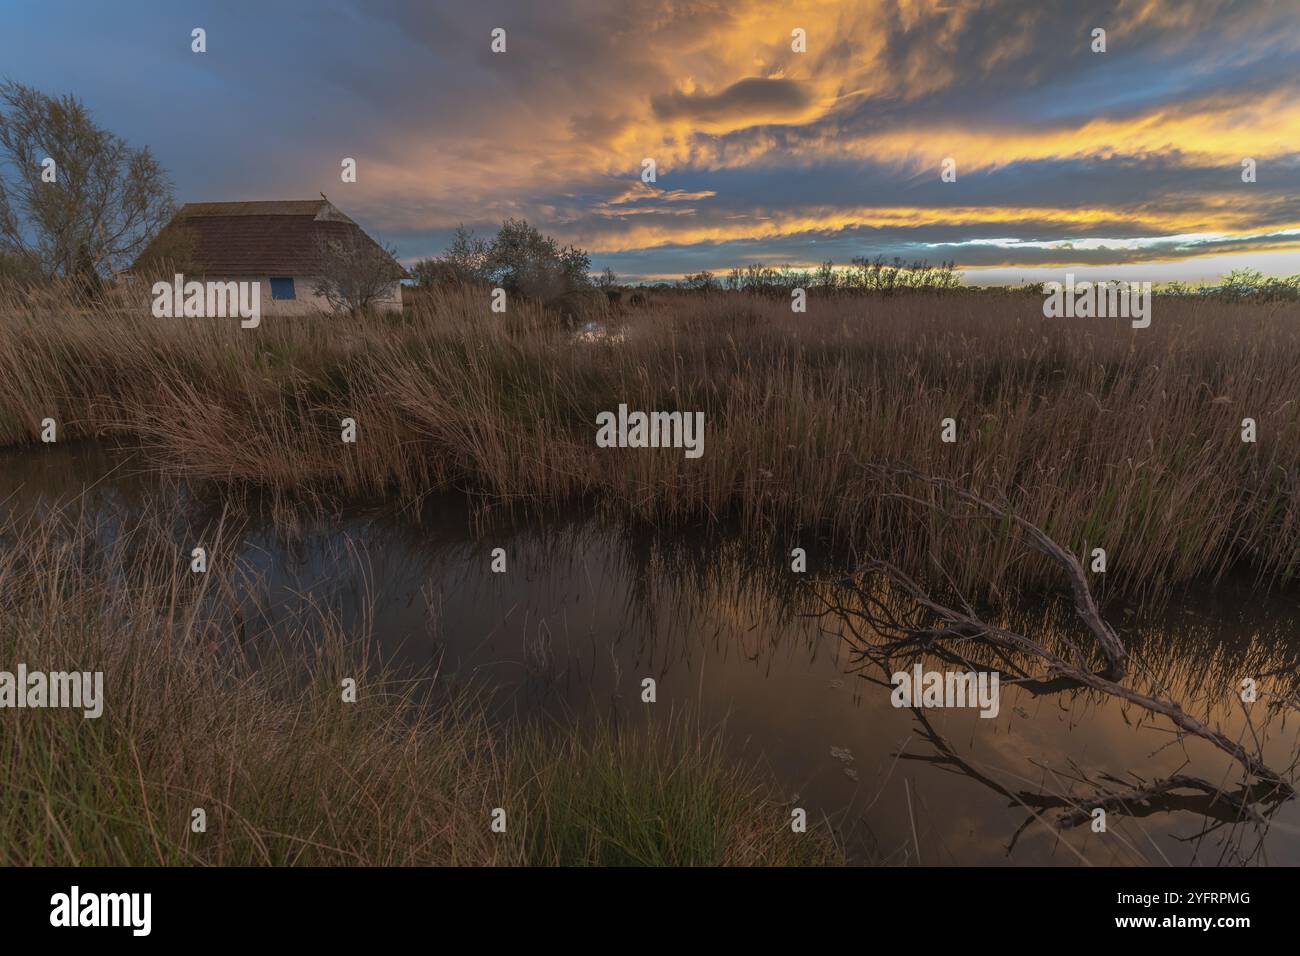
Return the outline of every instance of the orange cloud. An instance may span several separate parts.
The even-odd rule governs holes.
[[[1054,236],[1213,233],[1226,237],[1294,227],[1295,219],[1265,182],[1251,195],[1238,188],[1241,159],[1286,165],[1300,144],[1300,84],[1293,75],[1261,84],[1246,67],[1300,48],[1300,31],[1275,9],[1229,7],[1215,0],[1124,0],[1095,11],[971,0],[875,0],[871,3],[668,0],[610,7],[588,33],[575,15],[572,38],[564,31],[566,3],[557,1],[550,38],[582,53],[563,57],[562,75],[513,60],[510,91],[454,126],[405,129],[386,157],[375,159],[363,198],[390,227],[414,230],[548,211],[556,235],[602,253],[877,228],[962,227],[973,237],[1003,234],[998,227],[1048,229]],[[1034,194],[1004,206],[973,203],[961,177],[1031,163],[1112,164],[1114,181],[1156,158],[1170,174],[1221,167],[1222,185],[1188,194],[1089,203],[1077,195]],[[738,172],[861,162],[890,172],[900,189],[935,178],[945,157],[955,159],[959,178],[948,203],[784,202],[780,196],[745,194]],[[1160,78],[1164,63],[1182,69],[1166,96],[1131,88],[1133,78]],[[1096,57],[1088,50],[1093,25],[1108,28],[1109,53]],[[661,182],[651,187],[638,180],[643,159],[654,158]],[[1205,81],[1218,70],[1250,81],[1239,89]],[[561,57],[535,37],[523,56]],[[791,49],[796,27],[806,36],[807,53]],[[1210,30],[1218,42],[1192,46]],[[687,174],[690,185],[673,186],[673,176]]]

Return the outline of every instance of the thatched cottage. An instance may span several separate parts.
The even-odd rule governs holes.
[[[189,203],[183,206],[143,253],[132,271],[144,271],[140,264],[149,262],[152,267],[173,266],[190,278],[208,281],[259,281],[262,312],[270,315],[329,311],[329,303],[313,291],[324,268],[323,245],[331,243],[367,256],[383,255],[385,271],[391,273],[391,284],[373,305],[380,310],[401,310],[402,298],[401,280],[407,273],[359,225],[323,197],[311,200]]]

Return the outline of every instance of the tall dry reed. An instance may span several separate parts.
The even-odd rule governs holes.
[[[41,514],[0,518],[0,671],[102,672],[102,714],[88,719],[80,709],[0,709],[0,865],[286,865],[829,864],[843,861],[827,831],[813,821],[804,835],[790,832],[789,809],[758,770],[725,757],[721,731],[677,718],[651,725],[649,731],[489,723],[472,693],[433,674],[403,676],[372,657],[368,622],[347,631],[331,607],[315,605],[273,631],[256,612],[267,588],[251,567],[227,561],[194,575],[173,534],[180,517],[161,507],[124,526],[93,519],[74,501]],[[491,831],[492,810],[506,809],[506,833]],[[358,683],[355,703],[343,700],[345,677]],[[219,551],[228,527],[214,530],[214,553]]]
[[[107,432],[141,443],[157,467],[174,475],[263,485],[294,493],[416,496],[450,486],[517,503],[589,502],[661,523],[729,517],[780,539],[882,551],[904,566],[923,571],[933,555],[994,597],[1051,580],[1045,564],[1021,561],[996,529],[941,526],[932,515],[884,495],[862,463],[890,462],[958,481],[988,496],[1006,497],[1025,518],[1083,555],[1100,546],[1108,552],[1107,594],[1148,595],[1243,568],[1268,585],[1291,581],[1298,569],[1300,430],[1295,369],[1300,363],[1300,312],[1295,305],[1252,306],[1174,297],[1156,299],[1151,328],[1134,330],[1118,319],[1046,319],[1033,295],[811,299],[807,314],[792,314],[786,304],[742,295],[680,296],[610,317],[613,336],[576,336],[563,320],[523,303],[493,315],[485,292],[465,290],[420,297],[403,315],[369,319],[267,317],[255,331],[221,319],[153,319],[143,303],[85,304],[10,296],[0,307],[0,442],[31,442],[45,416],[60,421],[62,439]],[[678,449],[597,449],[595,416],[624,402],[632,409],[704,411],[705,454],[688,461]],[[340,442],[340,420],[357,420],[358,444]],[[1258,443],[1241,441],[1241,422],[1249,416],[1258,423]],[[957,419],[957,442],[940,441],[941,420]]]

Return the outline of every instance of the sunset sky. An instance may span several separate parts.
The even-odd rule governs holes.
[[[458,222],[488,233],[506,216],[522,216],[626,278],[651,278],[753,263],[809,265],[861,255],[957,261],[971,281],[1038,280],[1072,270],[1121,278],[1206,279],[1241,265],[1292,275],[1300,266],[1300,1],[1124,0],[1108,3],[877,0],[857,3],[722,0],[476,0],[467,3],[370,0],[70,3],[44,0],[0,5],[0,77],[80,97],[103,125],[154,151],[171,173],[179,201],[312,198],[320,191],[409,260],[441,251]],[[344,156],[358,160],[358,182],[339,181]],[[490,52],[491,30],[507,30],[507,52]],[[207,53],[190,52],[194,27],[207,31]],[[957,182],[940,182],[943,158],[956,161]],[[657,163],[657,183],[641,183],[642,160]],[[1241,162],[1257,161],[1257,183],[1242,183]],[[1107,53],[1089,49],[1096,27],[1106,29]],[[793,29],[806,31],[807,53],[791,51]]]

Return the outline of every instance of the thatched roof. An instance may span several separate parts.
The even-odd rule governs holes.
[[[340,239],[380,247],[357,224],[324,198],[311,200],[189,203],[183,206],[139,258],[136,263],[155,261],[163,249],[174,249],[178,239],[183,243],[190,270],[200,275],[225,276],[260,276],[265,275],[310,276],[319,274],[319,240]],[[405,270],[394,260],[394,279],[407,276]]]

